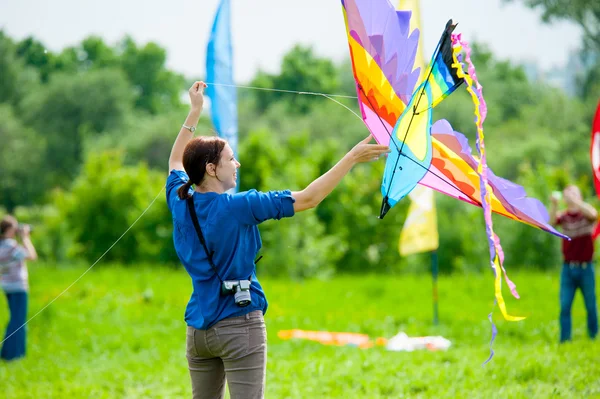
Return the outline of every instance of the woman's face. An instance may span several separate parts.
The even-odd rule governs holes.
[[[222,150],[220,159],[219,164],[216,170],[217,176],[219,180],[223,185],[224,190],[226,191],[232,188],[236,187],[237,181],[237,169],[241,166],[239,162],[235,159],[233,151],[227,143]]]
[[[17,225],[12,225],[7,228],[2,236],[6,238],[13,238],[16,236],[17,230]]]
[[[572,185],[565,188],[565,189],[563,193],[567,205],[573,205],[582,200],[581,192],[577,186]]]

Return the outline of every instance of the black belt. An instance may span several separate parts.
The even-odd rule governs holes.
[[[585,269],[589,266],[590,267],[592,266],[592,262],[591,261],[587,262],[571,261],[569,262],[565,262],[565,264],[569,266],[571,268],[580,268]]]

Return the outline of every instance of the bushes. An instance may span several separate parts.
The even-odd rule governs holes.
[[[69,191],[58,190],[53,193],[51,203],[47,206],[26,211],[21,209],[18,214],[25,220],[36,220],[40,228],[35,231],[35,239],[41,256],[49,260],[84,259],[90,264],[104,254],[137,219],[145,211],[144,215],[120,240],[106,255],[104,259],[129,264],[146,261],[175,263],[177,259],[173,249],[171,236],[172,232],[170,218],[163,189],[166,175],[148,169],[145,165],[133,166],[123,166],[122,154],[118,152],[107,152],[99,154],[90,155],[80,176],[73,181]],[[150,206],[151,202],[160,193],[154,203]]]

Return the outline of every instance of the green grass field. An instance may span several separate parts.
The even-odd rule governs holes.
[[[505,322],[496,308],[493,315],[500,332],[494,346],[497,355],[488,365],[482,366],[489,353],[490,326],[486,316],[493,307],[493,280],[491,274],[441,277],[439,284],[440,298],[440,326],[432,326],[431,281],[427,275],[395,277],[375,276],[338,277],[330,281],[309,281],[298,283],[282,280],[261,279],[271,305],[266,316],[269,350],[266,398],[567,398],[600,397],[600,342],[587,339],[583,301],[579,293],[574,304],[574,342],[558,346],[558,272],[552,273],[513,273],[511,277],[519,289],[522,300],[507,299],[509,313],[528,316],[524,322]],[[184,270],[109,267],[100,264],[28,325],[28,354],[25,360],[0,364],[0,396],[11,398],[183,398],[192,396],[184,355],[185,341],[184,309],[190,292],[190,283]],[[366,333],[374,337],[390,337],[401,331],[414,335],[441,335],[453,341],[447,352],[389,352],[382,348],[331,347],[305,341],[282,341],[277,338],[278,330],[293,328]],[[57,269],[45,267],[31,268],[30,316],[34,314],[53,299],[80,275],[84,269]],[[0,300],[0,320],[3,329],[8,317],[4,296]]]

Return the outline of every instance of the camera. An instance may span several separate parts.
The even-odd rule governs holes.
[[[33,230],[33,226],[28,224],[18,224],[17,228],[17,232],[20,234],[21,234],[26,230],[27,230],[31,233]]]
[[[249,306],[251,302],[250,287],[251,281],[247,280],[229,280],[227,281],[223,281],[221,288],[221,294],[226,295],[233,294],[234,298],[235,304],[241,307]]]

